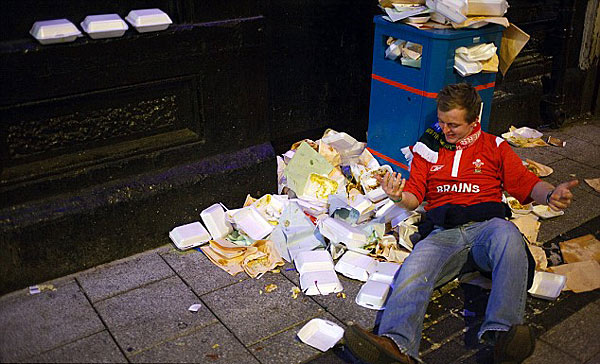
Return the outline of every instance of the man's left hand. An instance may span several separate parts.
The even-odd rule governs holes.
[[[574,180],[565,182],[558,185],[554,190],[549,199],[548,204],[549,207],[556,211],[563,210],[567,208],[571,204],[573,196],[572,192],[570,190],[579,184],[579,180]]]

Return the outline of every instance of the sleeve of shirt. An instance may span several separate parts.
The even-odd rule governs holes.
[[[499,146],[502,163],[501,172],[501,179],[503,184],[503,188],[512,196],[516,198],[521,204],[526,204],[532,201],[531,194],[533,187],[541,180],[537,176],[526,168],[523,164],[521,160],[508,144],[508,143],[504,141]]]
[[[422,157],[418,154],[414,153],[413,159],[411,165],[410,177],[406,183],[405,187],[403,191],[413,193],[417,198],[420,205],[423,201],[425,196],[426,190],[426,182],[428,171],[428,162]]]

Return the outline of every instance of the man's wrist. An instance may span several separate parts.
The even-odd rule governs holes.
[[[396,199],[398,200],[392,198],[392,197],[388,195],[388,197],[392,202],[397,203],[401,202],[403,198],[402,195],[402,194],[401,192],[399,199]]]
[[[551,192],[550,190],[546,196],[546,205],[549,205],[550,203],[550,199],[555,190],[556,189],[552,189]]]

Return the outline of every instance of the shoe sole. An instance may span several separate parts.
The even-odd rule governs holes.
[[[511,353],[510,348],[506,349],[504,355],[497,359],[496,358],[495,364],[515,364],[522,363],[527,358],[533,354],[535,347],[535,337],[533,328],[525,325],[519,325],[511,329],[508,334],[505,341],[508,342],[515,342],[520,343],[525,342],[529,343],[528,347],[523,351]]]
[[[352,353],[358,358],[370,364],[387,364],[396,363],[401,364],[405,362],[399,360],[389,353],[386,349],[382,348],[377,344],[371,341],[372,340],[354,325],[351,325],[346,328],[344,335],[344,340],[346,345]]]

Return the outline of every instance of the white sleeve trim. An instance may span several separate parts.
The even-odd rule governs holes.
[[[505,141],[503,138],[497,137],[495,138],[497,139],[495,139],[497,147],[499,147],[501,143]]]

